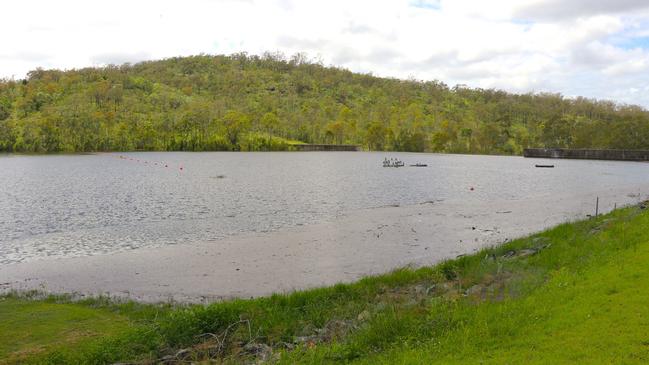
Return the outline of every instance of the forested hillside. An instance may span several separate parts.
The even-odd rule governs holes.
[[[437,151],[441,152],[519,154],[525,146],[548,147],[649,149],[649,112],[643,108],[581,98],[569,99],[557,94],[513,94],[497,90],[472,89],[458,86],[451,88],[441,82],[389,79],[360,74],[311,62],[298,55],[286,60],[280,55],[251,56],[241,54],[230,56],[198,56],[70,71],[40,70],[31,71],[25,80],[0,80],[0,151],[29,152],[137,150],[282,150],[299,141],[309,143],[345,143],[358,144],[369,150]]]

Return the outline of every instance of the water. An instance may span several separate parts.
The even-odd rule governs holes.
[[[548,162],[513,157],[391,153],[175,153],[140,153],[34,156],[0,155],[0,264],[19,262],[46,257],[80,256],[120,251],[148,246],[211,241],[242,233],[261,233],[326,220],[351,211],[397,204],[403,205],[442,200],[483,201],[535,197],[558,194],[566,195],[641,184],[649,181],[649,163],[555,160],[556,169],[536,169],[533,164]],[[381,164],[384,156],[397,157],[408,163],[427,163],[428,167],[382,168]]]

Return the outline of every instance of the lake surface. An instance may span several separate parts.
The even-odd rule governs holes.
[[[554,195],[566,195],[639,185],[649,181],[649,164],[627,162],[554,160],[555,169],[538,169],[533,166],[546,160],[515,157],[394,153],[334,152],[286,153],[199,153],[154,152],[46,156],[0,155],[0,264],[6,264],[48,257],[80,256],[114,252],[149,246],[214,241],[233,235],[274,231],[331,219],[351,211],[391,205],[408,205],[431,201],[464,201],[518,200]],[[382,168],[381,163],[385,156],[401,158],[405,163],[427,163],[428,167]]]

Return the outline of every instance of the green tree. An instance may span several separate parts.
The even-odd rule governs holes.
[[[370,150],[383,150],[384,148],[387,131],[383,124],[379,122],[373,122],[368,126],[366,139],[366,143]]]
[[[263,129],[265,130],[268,135],[268,148],[271,149],[272,136],[278,127],[280,123],[279,119],[276,114],[272,112],[267,112],[269,113],[264,114],[261,120],[261,124]]]
[[[238,143],[241,135],[249,128],[250,118],[245,114],[237,111],[231,110],[226,113],[222,119],[222,123],[225,129],[225,134],[230,144],[235,151],[241,149]]]

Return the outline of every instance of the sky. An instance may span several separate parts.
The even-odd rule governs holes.
[[[555,92],[571,97],[578,95],[649,107],[649,0],[362,0],[329,0],[325,1],[293,0],[170,0],[52,1],[23,0],[3,2],[0,26],[0,78],[21,78],[36,67],[67,69],[199,54],[216,54],[280,52],[288,56],[300,52],[322,63],[378,76],[441,81],[451,86],[458,84],[483,88],[496,88],[514,92]]]

